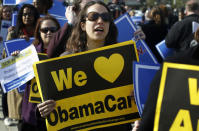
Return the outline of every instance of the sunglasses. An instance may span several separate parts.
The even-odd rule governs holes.
[[[100,17],[101,17],[103,21],[108,22],[110,22],[112,19],[111,14],[107,12],[105,13],[100,14],[96,12],[91,12],[87,14],[87,17],[89,21],[95,21]]]
[[[45,28],[41,28],[40,30],[41,32],[46,34],[49,30],[51,33],[55,33],[57,31],[57,27],[47,27]]]
[[[23,13],[24,18],[26,16],[34,16],[34,14],[32,13]]]

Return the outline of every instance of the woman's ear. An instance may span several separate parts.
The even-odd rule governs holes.
[[[86,30],[85,26],[85,22],[81,22],[81,28],[84,32]]]

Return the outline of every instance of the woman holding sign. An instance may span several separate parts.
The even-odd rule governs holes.
[[[18,38],[23,38],[28,40],[29,38],[34,36],[34,32],[37,21],[39,17],[39,13],[38,13],[36,8],[32,5],[28,4],[24,4],[19,11],[17,21],[17,23],[15,27],[11,27],[8,29],[8,33],[7,40],[17,39]],[[8,105],[8,114],[9,116],[8,121],[9,125],[16,124],[18,124],[19,120],[21,120],[21,107],[23,95],[23,93],[19,93],[17,89],[15,89],[7,93]]]
[[[31,103],[29,102],[30,88],[30,83],[28,83],[24,93],[22,105],[22,122],[19,127],[19,131],[45,131],[46,129],[45,121],[35,115],[36,114],[37,104],[35,103]],[[34,35],[35,39],[33,42],[34,46],[35,45],[37,52],[44,53],[46,53],[47,48],[50,41],[54,33],[58,31],[60,28],[60,26],[58,22],[54,17],[50,16],[47,15],[47,16],[40,18],[37,23]]]
[[[102,47],[108,45],[117,43],[117,29],[113,21],[110,11],[106,5],[102,2],[98,1],[99,2],[92,1],[88,3],[87,3],[83,9],[81,11],[78,17],[77,25],[75,26],[69,39],[66,45],[66,51],[61,55],[68,55],[68,54],[80,52],[94,49]],[[38,108],[40,113],[42,117],[47,117],[54,109],[56,104],[54,100],[47,100],[40,104],[38,104]],[[103,128],[97,129],[94,130],[104,130],[102,131],[111,130],[126,131],[131,130],[131,125],[129,124],[124,124],[126,125],[122,125]]]

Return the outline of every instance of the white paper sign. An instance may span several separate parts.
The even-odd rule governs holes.
[[[196,31],[199,27],[199,23],[195,22],[192,22],[192,31],[193,33],[196,32]]]
[[[21,51],[19,55],[15,57],[11,56],[8,57],[0,61],[0,77],[1,85],[3,89],[4,92],[7,92],[14,89],[19,87],[24,84],[30,80],[34,77],[34,73],[32,65],[34,64],[32,63],[39,61],[36,49],[34,49],[36,48],[32,45]]]

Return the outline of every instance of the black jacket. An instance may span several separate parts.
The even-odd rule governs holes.
[[[159,25],[155,23],[156,22],[152,20],[147,23],[142,25],[141,26],[141,27],[146,36],[146,39],[145,40],[147,44],[153,53],[156,57],[159,63],[163,62],[162,61],[162,59],[160,55],[155,46],[157,44],[163,40],[164,40],[168,32],[167,25],[165,24]]]
[[[175,23],[169,31],[167,36],[165,40],[166,40],[166,44],[168,48],[174,48],[175,51],[180,52],[178,51],[183,51],[191,47],[189,45],[191,41],[192,40],[193,40],[192,26],[192,22],[194,21],[199,23],[199,15],[193,14],[192,15],[186,16],[183,20],[176,23]]]
[[[161,75],[161,70],[159,70],[153,80],[151,84],[150,90],[149,91],[148,98],[146,102],[145,107],[143,111],[141,122],[139,129],[139,131],[153,131],[154,121],[155,112],[156,108],[157,99],[159,90]],[[172,57],[166,59],[165,61],[170,62],[186,64],[199,65],[199,46],[194,46],[196,47],[191,48],[188,50],[184,52],[179,53]]]

